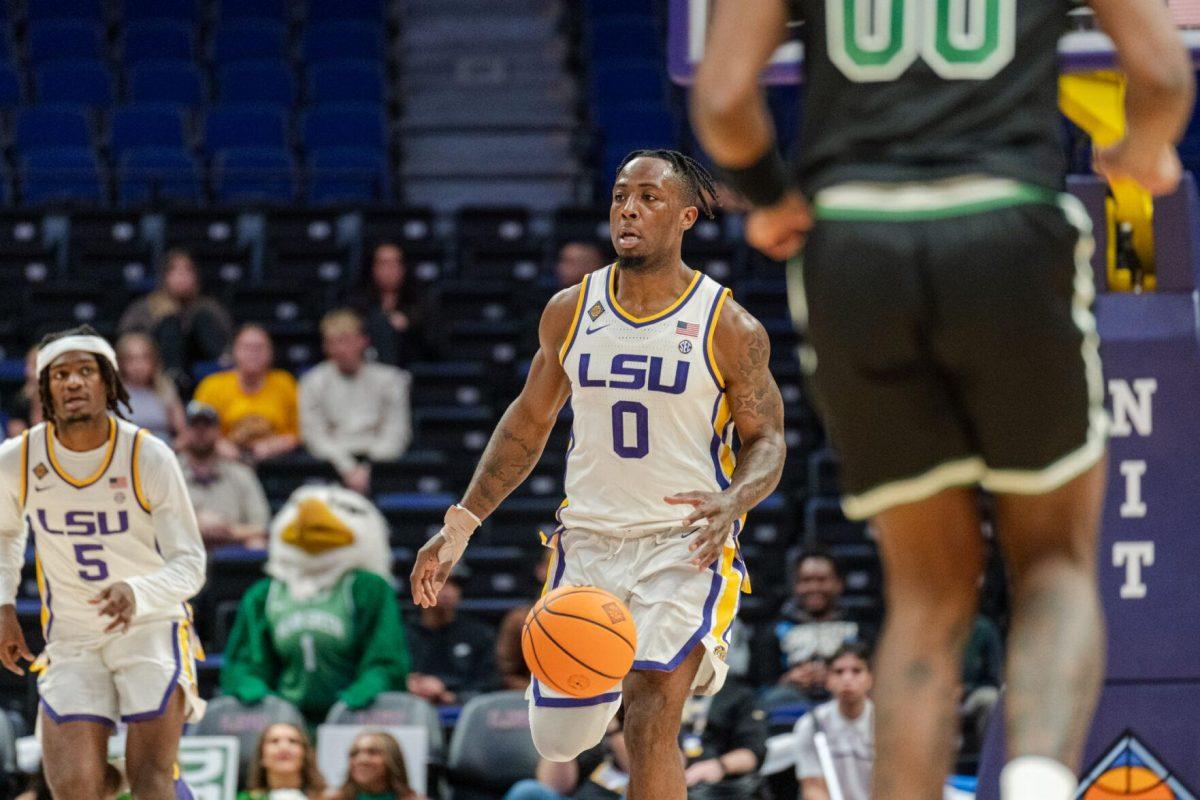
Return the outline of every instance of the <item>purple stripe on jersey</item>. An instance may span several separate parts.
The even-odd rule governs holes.
[[[559,363],[564,364],[569,356],[571,351],[578,339],[578,330],[586,324],[585,319],[587,309],[585,308],[590,282],[591,274],[583,276],[580,291],[580,298],[578,301],[579,317],[575,321],[575,325],[568,333],[569,338],[566,349],[563,353]]]
[[[100,715],[84,714],[60,714],[53,709],[47,701],[43,698],[41,702],[42,707],[54,722],[60,724],[71,722],[89,722],[101,724],[114,728],[116,727],[116,723],[112,720],[106,717]]]
[[[534,704],[539,707],[552,708],[573,708],[594,706],[615,701],[621,699],[621,691],[610,692],[591,697],[579,698],[571,697],[555,698],[542,695],[539,682],[535,677],[532,681],[533,689]]]
[[[722,578],[716,566],[712,566],[713,577],[708,596],[705,603],[700,626],[672,659],[666,663],[648,660],[635,660],[631,668],[636,670],[673,671],[687,656],[702,639],[711,628],[712,624],[712,613],[722,582]],[[719,564],[720,558],[714,564]]]
[[[178,682],[182,666],[179,644],[179,623],[175,621],[172,625],[172,639],[175,668],[158,708],[154,710],[130,715],[122,715],[121,719],[125,722],[143,722],[158,718],[164,714],[168,703]]]
[[[709,310],[704,327],[704,333],[699,341],[703,349],[702,355],[707,369],[715,384],[723,392],[725,387],[722,381],[718,379],[717,375],[709,358],[707,345],[709,340],[710,330],[714,322],[716,311],[722,299],[726,294],[727,289],[721,288],[713,302]]]
[[[720,403],[724,395],[723,391],[718,393],[714,405],[711,421],[711,425],[714,431],[710,447],[710,452],[715,472],[716,484],[723,490],[729,487],[730,481],[724,474],[720,461],[720,449],[723,439],[722,433],[717,432],[716,421]]]
[[[51,632],[55,618],[52,606],[52,592],[48,575],[43,565],[42,572],[43,583],[46,590],[45,605],[48,613],[46,627],[44,634],[44,639],[49,643],[51,636]]]

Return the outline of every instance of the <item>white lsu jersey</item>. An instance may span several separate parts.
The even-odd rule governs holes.
[[[681,297],[662,311],[639,319],[621,308],[615,297],[616,266],[612,264],[584,278],[571,327],[558,356],[571,382],[573,419],[565,482],[566,498],[559,512],[559,522],[565,527],[635,536],[680,526],[692,507],[667,504],[663,497],[686,491],[718,491],[728,487],[734,466],[734,427],[722,376],[713,355],[713,335],[729,290],[698,271]]]
[[[183,621],[189,616],[184,602],[203,585],[205,560],[203,547],[177,461],[167,445],[134,424],[110,416],[110,435],[101,450],[75,454],[56,441],[52,425],[40,424],[0,448],[0,475],[6,485],[0,517],[7,561],[16,556],[23,560],[24,548],[14,530],[23,527],[35,546],[37,583],[42,602],[42,626],[46,641],[100,637],[110,618],[101,618],[89,599],[114,582],[128,582],[136,600],[134,624],[164,620]],[[15,589],[12,564],[4,564],[4,602]]]

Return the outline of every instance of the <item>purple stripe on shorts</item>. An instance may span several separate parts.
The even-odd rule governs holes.
[[[178,682],[182,667],[178,633],[179,633],[179,623],[175,621],[172,625],[172,641],[175,665],[175,669],[157,709],[151,711],[130,715],[122,715],[121,719],[125,722],[142,722],[156,719],[164,714],[168,703]]]
[[[112,720],[106,717],[100,715],[84,714],[60,714],[53,709],[47,701],[43,698],[41,704],[43,708],[55,723],[60,724],[71,722],[89,722],[101,724],[111,727],[116,727],[116,723]]]
[[[565,572],[565,551],[562,544],[562,539],[566,531],[564,530],[557,534],[556,546],[557,554],[555,575],[551,587],[552,590],[558,588]]]
[[[174,785],[174,789],[176,800],[194,800],[194,796],[189,787],[183,779],[181,778],[175,780]]]
[[[712,613],[723,578],[714,566],[712,583],[704,607],[700,626],[672,659],[666,663],[648,660],[635,660],[631,668],[635,670],[673,671],[687,656],[712,627]]]
[[[595,706],[619,700],[621,696],[621,691],[610,692],[592,697],[581,698],[567,697],[559,698],[547,697],[541,694],[539,682],[535,677],[532,681],[534,702],[535,706],[550,708],[571,708]]]

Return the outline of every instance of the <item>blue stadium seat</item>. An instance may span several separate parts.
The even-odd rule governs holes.
[[[588,17],[594,19],[627,14],[644,16],[650,18],[653,13],[653,6],[644,0],[587,0],[586,7]]]
[[[304,146],[310,149],[332,147],[365,147],[381,150],[387,147],[386,125],[383,110],[378,105],[364,104],[340,103],[312,108],[304,114],[301,126]]]
[[[384,38],[383,27],[378,22],[363,20],[340,20],[311,24],[305,32],[302,45],[302,56],[305,61],[311,63],[328,60],[361,58],[365,55],[374,55],[382,53]]]
[[[22,175],[23,199],[25,203],[34,204],[49,202],[103,202],[106,194],[97,159],[89,148],[46,148],[27,153],[20,158]]]
[[[214,60],[218,65],[238,61],[258,59],[283,59],[285,55],[286,29],[282,22],[259,20],[238,20],[230,23],[223,23],[216,31],[212,54]]]
[[[40,103],[97,107],[113,105],[114,99],[113,81],[103,63],[96,61],[82,60],[58,61],[42,65],[35,72],[35,95]]]
[[[238,19],[276,20],[285,23],[291,16],[291,8],[288,0],[221,0],[217,3],[218,9],[218,17],[223,21]]]
[[[637,101],[644,101],[648,103],[662,103],[664,96],[664,80],[662,68],[657,61],[649,58],[630,58],[613,60],[593,65],[592,75],[593,91],[593,102],[599,105]]]
[[[31,23],[28,32],[28,55],[31,62],[35,64],[66,59],[102,59],[102,41],[103,31],[100,24],[84,20],[51,20],[45,22]]]
[[[342,19],[346,20],[351,19],[383,21],[386,8],[385,0],[338,0],[334,2],[327,0],[308,0],[308,18],[310,22],[322,20]]]
[[[308,87],[308,101],[315,105],[350,102],[382,104],[384,100],[384,74],[378,62],[364,59],[347,59],[318,63],[309,68]]]
[[[221,104],[263,103],[289,107],[296,103],[296,88],[292,73],[284,62],[273,60],[261,60],[234,63],[221,68],[218,80],[218,97]]]
[[[119,202],[126,205],[138,204],[153,201],[176,201],[192,203],[203,202],[203,194],[200,165],[182,149],[165,147],[138,147],[126,151],[118,160],[117,189]]]
[[[28,153],[40,148],[61,148],[65,147],[86,148],[91,145],[91,129],[87,115],[75,108],[55,108],[27,107],[20,111],[15,122],[14,145],[17,153]]]
[[[200,20],[200,9],[198,0],[123,0],[123,18],[128,22],[156,19],[161,20],[167,19],[198,24]]]
[[[170,103],[189,106],[200,106],[206,102],[206,94],[201,73],[193,62],[185,60],[164,60],[144,63],[131,67],[129,75],[130,98],[135,103]]]
[[[233,147],[217,152],[214,161],[214,183],[217,201],[227,203],[265,200],[270,201],[290,201],[296,197],[296,185],[295,162],[287,150],[281,148],[261,147]]]
[[[105,17],[104,0],[32,0],[26,4],[28,17],[31,23],[42,20],[53,19],[72,19],[87,20],[99,23],[103,21]]]
[[[315,204],[323,204],[354,201],[363,202],[384,200],[390,197],[389,163],[383,150],[359,147],[331,147],[312,149],[309,154],[309,200]]]
[[[185,23],[167,20],[163,21],[135,22],[126,26],[123,51],[124,63],[129,66],[149,61],[179,59],[191,59],[195,51],[195,35],[192,26]]]
[[[593,63],[598,64],[603,61],[615,58],[636,57],[651,57],[663,50],[663,39],[654,23],[653,18],[642,15],[621,15],[602,18],[596,21],[591,32],[591,51]]]
[[[6,64],[0,64],[0,108],[15,106],[21,103],[21,88],[19,76],[16,70]]]
[[[114,154],[119,156],[131,148],[154,147],[171,148],[182,151],[186,145],[183,116],[178,106],[155,104],[121,107],[115,109],[112,116],[110,146]]]
[[[284,109],[262,106],[252,107],[213,108],[205,124],[205,148],[211,153],[228,148],[261,147],[284,149],[287,145],[286,121]]]

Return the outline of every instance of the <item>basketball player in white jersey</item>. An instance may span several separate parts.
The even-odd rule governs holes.
[[[18,659],[31,659],[14,608],[27,537],[34,542],[45,649],[34,663],[41,703],[38,723],[47,782],[57,800],[101,798],[109,735],[119,720],[127,723],[126,772],[135,800],[161,800],[190,796],[178,776],[175,759],[184,721],[199,719],[205,704],[197,697],[187,602],[202,586],[205,578],[205,552],[181,471],[172,450],[159,439],[118,417],[118,403],[128,403],[128,395],[118,378],[114,350],[88,326],[46,336],[39,347],[37,369],[47,421],[0,445],[0,660],[12,673],[23,674]]]
[[[699,164],[674,151],[636,151],[622,163],[613,191],[609,223],[618,261],[557,294],[546,307],[539,328],[540,344],[524,388],[500,420],[461,502],[447,510],[444,528],[420,550],[411,576],[414,602],[429,607],[473,532],[535,467],[563,403],[571,398],[573,421],[561,525],[549,544],[556,550],[547,586],[594,585],[612,592],[628,605],[639,630],[634,668],[617,690],[590,698],[571,698],[535,681],[529,692],[532,735],[539,752],[550,761],[568,761],[600,741],[624,694],[626,736],[632,761],[628,796],[633,800],[683,800],[686,790],[677,741],[683,703],[691,693],[714,694],[724,682],[731,624],[747,580],[736,542],[745,514],[777,486],[785,456],[782,401],[769,369],[770,342],[761,324],[729,298],[729,291],[682,262],[680,244],[702,210],[711,215],[712,180]]]

